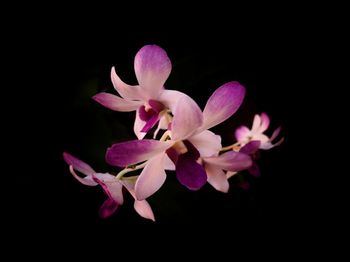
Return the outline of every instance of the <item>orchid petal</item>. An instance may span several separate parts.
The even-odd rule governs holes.
[[[254,141],[251,141],[242,147],[239,151],[241,153],[247,154],[248,155],[253,154],[257,151],[258,151],[259,148],[261,144],[261,141],[257,140],[252,140]]]
[[[208,130],[206,130],[202,132],[193,136],[188,139],[197,149],[202,157],[217,156],[219,152],[222,147],[221,142],[221,137]]]
[[[111,72],[111,79],[114,87],[117,92],[124,98],[128,100],[143,100],[143,95],[140,86],[131,86],[124,83],[119,77],[116,73],[115,69],[116,68],[112,67]]]
[[[269,126],[270,122],[270,120],[267,114],[266,113],[262,113],[261,116],[261,125],[259,131],[260,132],[262,133],[263,132],[267,130]]]
[[[203,112],[203,126],[201,129],[205,130],[210,128],[224,121],[230,117],[235,113],[242,103],[245,95],[245,89],[242,85],[237,82],[233,81],[225,84],[218,88],[212,95],[208,100]]]
[[[154,194],[164,183],[166,178],[166,174],[164,170],[164,161],[166,155],[163,153],[158,155],[147,161],[147,163],[136,182],[135,187],[135,195],[138,200],[143,200]]]
[[[252,162],[251,157],[245,154],[238,152],[230,151],[218,156],[214,157],[210,157],[202,158],[205,162],[222,169],[229,171],[240,171],[249,168],[252,164]]]
[[[166,90],[165,88],[161,94],[158,99],[166,108],[169,108],[173,113],[175,110],[175,108],[177,104],[178,100],[184,97],[188,97],[187,95],[181,92],[173,90]]]
[[[99,216],[102,218],[106,218],[110,216],[116,211],[119,206],[119,204],[112,199],[111,198],[107,198],[100,208],[99,212]]]
[[[191,190],[197,190],[199,189],[206,183],[207,179],[207,175],[202,165],[198,164],[195,160],[189,157],[185,154],[181,154],[183,155],[179,155],[178,160],[176,166],[176,176],[180,183],[185,186]]]
[[[261,119],[260,115],[256,114],[254,117],[254,118],[252,126],[252,132],[256,132],[257,130],[257,133],[259,128],[261,125]]]
[[[92,175],[96,172],[89,166],[89,165],[68,153],[64,152],[63,155],[65,162],[69,165],[73,166],[74,169],[82,173],[87,176]]]
[[[249,131],[248,127],[244,126],[241,126],[237,128],[235,132],[235,137],[238,142],[242,142],[246,140],[250,133],[250,129]]]
[[[160,93],[163,88],[165,82],[169,76],[171,71],[171,62],[166,53],[163,49],[156,45],[146,45],[139,50],[135,57],[134,65],[136,76],[141,87],[144,93],[150,98],[156,99]]]
[[[140,216],[150,220],[155,221],[155,218],[152,210],[149,204],[146,200],[142,200],[142,201],[135,200],[134,204],[134,208],[136,211]]]
[[[122,184],[115,177],[115,176],[108,174],[96,173],[93,177],[94,181],[95,181],[100,184],[103,189],[107,195],[119,204],[122,205],[124,201],[123,197],[122,188]]]
[[[226,174],[227,179],[228,179],[237,174],[239,172],[227,171]]]
[[[142,105],[142,101],[133,101],[124,99],[112,94],[101,92],[92,97],[94,98],[93,99],[105,107],[115,111],[126,112],[134,111]]]
[[[173,142],[168,141],[164,142],[155,140],[145,139],[143,140],[136,140],[119,143],[115,144],[111,147],[107,149],[106,158],[107,163],[116,166],[124,167],[130,165],[139,163],[149,159],[158,154],[165,152],[166,149],[172,146]]]
[[[273,141],[279,134],[281,130],[281,127],[278,127],[273,133],[270,139],[270,141]]]
[[[89,175],[83,178],[79,176],[75,173],[74,168],[71,164],[69,167],[69,169],[71,174],[81,183],[88,186],[95,186],[99,184],[94,181],[93,181],[91,176]]]
[[[173,113],[174,115],[171,127],[171,136],[172,140],[183,140],[189,137],[202,125],[203,121],[203,116],[201,111],[199,107],[190,97],[184,96],[178,100]]]
[[[251,167],[248,170],[248,172],[252,175],[256,177],[259,177],[260,175],[260,169],[256,162],[253,162]]]
[[[159,120],[159,116],[158,114],[154,114],[150,119],[146,121],[146,123],[142,129],[141,128],[141,132],[146,132],[146,133],[150,130],[156,125]]]
[[[146,122],[141,119],[138,111],[136,111],[136,113],[134,125],[134,132],[138,139],[140,140],[144,138],[147,133],[141,131],[143,127],[144,127]]]
[[[221,168],[208,164],[209,165],[205,165],[205,169],[208,177],[208,183],[212,185],[215,189],[222,192],[227,193],[229,189],[229,184],[226,175]]]

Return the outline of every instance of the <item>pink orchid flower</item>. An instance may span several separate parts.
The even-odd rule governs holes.
[[[118,180],[112,175],[108,173],[96,173],[89,165],[67,153],[64,153],[63,156],[66,162],[69,166],[69,169],[72,175],[80,182],[85,185],[89,186],[93,186],[100,185],[108,197],[101,207],[99,212],[100,216],[104,218],[108,217],[113,214],[124,201],[122,190],[123,186],[127,189],[127,191],[135,198],[134,207],[138,214],[143,217],[155,221],[154,215],[152,210],[150,206],[146,200],[140,201],[136,199],[134,187],[135,187],[135,180],[132,180],[132,178],[128,178],[124,180]],[[76,174],[75,170],[85,175],[85,177],[81,177]]]
[[[268,129],[270,123],[270,119],[266,113],[262,113],[260,117],[257,113],[254,118],[252,128],[250,129],[245,126],[241,126],[235,130],[235,136],[237,140],[241,146],[245,145],[251,141],[260,141],[259,149],[267,150],[279,145],[283,142],[284,138],[280,139],[277,143],[273,144],[272,143],[279,134],[281,130],[281,126],[275,130],[270,138],[263,133]]]
[[[111,71],[111,78],[114,87],[121,97],[104,92],[96,94],[93,99],[102,105],[112,110],[116,111],[127,112],[136,111],[136,116],[134,124],[134,131],[138,139],[143,139],[147,132],[159,122],[158,127],[154,134],[154,138],[160,129],[167,129],[170,119],[167,110],[177,103],[178,99],[186,95],[178,91],[164,89],[164,84],[170,74],[172,67],[171,62],[165,51],[157,45],[146,45],[139,50],[135,57],[134,64],[135,72],[139,85],[131,86],[124,83],[115,72],[114,66]]]
[[[174,116],[170,128],[167,132],[171,140],[161,141],[148,139],[131,141],[115,144],[107,150],[106,157],[106,161],[112,165],[123,167],[147,161],[145,167],[136,181],[135,190],[136,198],[140,200],[144,199],[155,193],[162,185],[166,178],[165,170],[170,158],[176,170],[176,175],[180,183],[192,190],[196,190],[202,187],[207,181],[220,190],[227,191],[227,184],[225,173],[217,170],[225,170],[236,171],[242,167],[235,161],[240,161],[244,162],[243,166],[249,166],[251,163],[250,157],[244,154],[233,152],[219,156],[219,152],[221,148],[221,138],[208,130],[206,130],[224,121],[234,114],[242,103],[245,93],[245,88],[237,82],[229,82],[218,88],[209,99],[203,112],[193,100],[186,96],[179,99],[172,110]],[[214,163],[216,159],[218,163]]]

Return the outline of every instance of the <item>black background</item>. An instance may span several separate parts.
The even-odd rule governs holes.
[[[14,202],[9,209],[8,216],[20,236],[44,231],[47,237],[63,235],[68,239],[77,237],[81,232],[101,234],[98,239],[115,235],[127,236],[122,232],[144,229],[150,230],[184,228],[188,231],[214,231],[232,235],[238,230],[290,231],[301,219],[304,207],[300,205],[300,190],[294,190],[301,182],[295,179],[296,168],[294,155],[297,145],[296,130],[293,112],[296,88],[305,74],[307,60],[302,61],[300,52],[309,49],[304,40],[307,34],[298,32],[292,23],[277,25],[274,21],[249,25],[244,21],[239,24],[228,21],[221,27],[186,27],[154,30],[111,23],[108,28],[83,20],[69,25],[53,24],[49,30],[32,26],[32,37],[23,38],[24,42],[17,42],[20,56],[13,67],[19,71],[12,78],[20,95],[16,101],[22,110],[10,119],[16,139],[9,152],[13,161],[15,194],[9,193]],[[99,188],[84,187],[69,174],[68,167],[63,160],[62,153],[67,151],[85,161],[101,172],[114,171],[104,161],[105,149],[113,143],[135,138],[132,131],[134,113],[111,112],[94,102],[91,97],[99,91],[114,92],[110,79],[110,68],[115,65],[124,82],[136,84],[132,61],[137,51],[145,44],[157,44],[166,50],[173,64],[172,73],[165,86],[169,89],[176,89],[191,95],[202,108],[213,91],[225,82],[236,80],[245,86],[247,93],[243,105],[234,116],[212,130],[223,136],[223,145],[234,142],[234,129],[241,124],[250,125],[255,113],[267,112],[272,120],[270,132],[281,124],[285,142],[279,147],[262,153],[260,161],[262,176],[254,179],[244,172],[243,177],[249,181],[251,188],[245,191],[238,187],[238,180],[233,177],[230,181],[231,188],[228,194],[217,192],[209,185],[196,192],[188,191],[179,184],[171,172],[163,188],[149,199],[156,218],[156,223],[140,218],[132,208],[133,200],[127,195],[125,203],[116,214],[107,219],[98,218],[98,209],[106,197]]]

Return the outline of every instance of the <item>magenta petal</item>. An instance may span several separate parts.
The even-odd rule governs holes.
[[[202,125],[203,121],[203,116],[201,111],[198,105],[188,96],[184,96],[178,100],[173,112],[174,116],[171,126],[172,140],[183,140],[189,137],[196,132],[198,128]]]
[[[100,208],[99,212],[99,216],[102,218],[106,218],[110,216],[116,211],[119,206],[119,204],[112,199],[111,198],[107,198]]]
[[[155,140],[147,139],[142,140],[136,140],[124,142],[112,145],[113,146],[107,149],[106,158],[107,163],[111,164],[111,165],[123,167],[145,161],[162,152],[165,152],[166,149],[172,146],[173,142],[163,142]]]
[[[142,102],[138,101],[133,101],[124,99],[109,93],[101,92],[92,97],[94,98],[93,99],[102,105],[112,110],[117,111],[124,112],[128,112],[136,110],[141,104],[142,106]]]
[[[159,101],[150,99],[148,102],[148,103],[155,112],[159,113],[163,110],[165,109],[164,105],[160,102]]]
[[[154,115],[149,119],[141,130],[141,132],[147,132],[155,126],[159,120],[159,115],[157,114],[155,115]]]
[[[259,177],[260,175],[260,169],[256,162],[253,162],[251,167],[248,170],[248,172],[252,175],[256,177]]]
[[[207,179],[207,175],[203,167],[199,164],[192,158],[186,155],[187,154],[181,154],[183,155],[179,155],[178,160],[176,166],[176,176],[180,183],[185,186],[191,190],[197,190],[199,189],[206,183]]]
[[[270,141],[273,141],[279,134],[281,130],[281,127],[278,127],[273,133],[270,139]]]
[[[243,170],[249,168],[252,164],[252,162],[251,157],[246,154],[245,154],[238,152],[230,151],[216,157],[211,157],[203,158],[205,162],[217,167],[219,167],[222,169],[229,171],[235,171],[235,172]]]
[[[242,85],[237,82],[233,81],[225,84],[218,88],[212,95],[207,102],[203,112],[203,118],[204,122],[202,128],[203,130],[208,129],[224,121],[230,117],[235,113],[242,103],[245,95],[245,89]]]
[[[171,71],[171,63],[166,53],[163,49],[156,45],[146,45],[139,50],[135,57],[134,65],[136,76],[141,87],[144,93],[150,98],[157,98],[163,88],[165,82],[169,76]]]
[[[261,144],[261,141],[255,140],[252,141],[248,143],[239,150],[239,152],[249,155],[253,154],[258,151]]]
[[[74,169],[78,171],[87,176],[93,175],[95,172],[90,166],[77,158],[65,152],[64,151],[63,155],[65,162],[69,165],[73,166]]]

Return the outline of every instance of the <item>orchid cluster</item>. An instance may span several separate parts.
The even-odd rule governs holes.
[[[107,196],[107,200],[102,205],[99,212],[101,217],[107,217],[114,213],[124,201],[123,194],[123,188],[132,195],[136,212],[141,216],[148,219],[155,220],[153,212],[146,199],[156,193],[165,182],[167,175],[166,170],[175,171],[178,181],[184,186],[191,190],[198,190],[208,182],[215,189],[222,192],[228,192],[229,188],[228,179],[242,170],[247,170],[253,175],[257,176],[260,172],[255,160],[259,150],[267,150],[282,143],[283,138],[276,143],[272,143],[280,132],[280,128],[276,129],[270,138],[265,133],[271,123],[267,114],[255,115],[252,128],[241,126],[235,131],[236,142],[231,145],[222,147],[220,135],[215,134],[209,129],[223,122],[232,116],[241,105],[245,95],[245,88],[238,82],[228,82],[219,87],[209,98],[203,111],[191,97],[179,91],[165,89],[164,85],[171,72],[172,66],[166,52],[157,45],[146,45],[140,49],[136,55],[134,62],[135,73],[139,84],[134,86],[124,83],[116,73],[115,68],[111,69],[111,77],[114,88],[120,96],[102,92],[95,95],[93,99],[105,107],[115,111],[128,112],[135,111],[134,133],[138,139],[114,144],[106,151],[106,162],[113,166],[123,168],[117,175],[96,172],[92,167],[68,153],[64,153],[64,158],[72,175],[81,183],[88,186],[95,186],[100,185]],[[141,170],[138,176],[130,173]],[[145,139],[146,134],[150,136],[154,139]]]

